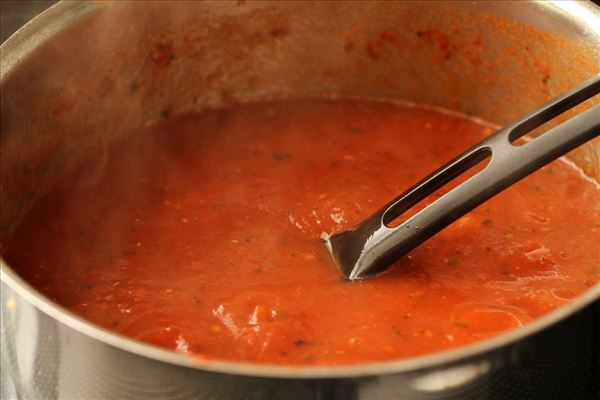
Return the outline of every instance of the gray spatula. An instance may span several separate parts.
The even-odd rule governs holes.
[[[500,130],[455,158],[409,189],[352,229],[334,234],[325,239],[327,247],[344,276],[350,280],[361,279],[384,271],[396,260],[472,209],[548,163],[600,134],[600,105],[596,105],[554,127],[533,140],[520,145],[514,144],[515,140],[600,92],[600,76],[599,74]],[[489,162],[485,168],[396,226],[390,227],[390,223],[426,197],[489,156]]]

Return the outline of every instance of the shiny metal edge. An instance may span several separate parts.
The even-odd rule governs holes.
[[[600,5],[595,5],[591,0],[577,1],[571,0],[567,1],[557,0],[552,1],[536,0],[541,5],[554,9],[554,11],[568,17],[569,19],[581,21],[583,26],[588,29],[588,33],[600,37]],[[598,47],[600,48],[600,43]]]
[[[29,21],[7,39],[0,46],[0,84],[2,84],[13,69],[33,51],[47,40],[54,34],[62,30],[68,26],[80,20],[87,15],[98,10],[104,6],[99,6],[97,2],[79,1],[60,1],[47,9]]]
[[[46,314],[76,331],[114,347],[147,358],[180,366],[212,372],[258,377],[297,379],[319,379],[364,377],[416,371],[445,364],[458,363],[467,358],[495,350],[535,334],[582,309],[600,298],[600,283],[595,285],[569,303],[523,327],[505,334],[471,344],[460,348],[418,357],[345,366],[315,366],[305,367],[210,360],[199,359],[170,351],[123,336],[86,320],[55,303],[25,281],[0,257],[0,280],[12,289],[20,296]],[[61,1],[27,23],[4,42],[0,47],[0,86],[15,66],[53,34],[93,12],[99,9],[97,3]],[[593,3],[571,2],[576,5],[565,8],[560,0],[536,2],[560,12],[568,12],[571,18],[579,21],[600,37],[595,27],[600,25],[600,10]]]

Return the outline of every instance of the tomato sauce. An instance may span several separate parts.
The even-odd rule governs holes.
[[[253,104],[174,118],[130,135],[111,146],[100,148],[75,172],[35,205],[3,246],[3,256],[24,277],[53,300],[85,318],[124,335],[193,356],[265,363],[308,365],[339,365],[407,357],[453,348],[515,329],[562,305],[600,281],[600,192],[597,185],[564,161],[556,161],[472,211],[397,262],[387,273],[365,281],[345,282],[319,236],[351,227],[440,165],[493,131],[490,127],[466,118],[427,108],[365,100],[308,100]]]

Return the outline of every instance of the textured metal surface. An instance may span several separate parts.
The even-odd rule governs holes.
[[[35,200],[89,153],[133,129],[171,115],[265,99],[330,95],[400,98],[442,106],[503,124],[597,72],[600,64],[600,35],[588,21],[599,19],[585,3],[505,2],[360,3],[184,2],[175,5],[157,2],[66,2],[51,8],[2,45],[0,80],[2,88],[0,232],[6,235]],[[45,399],[172,399],[521,399],[595,399],[598,394],[598,304],[599,284],[551,315],[510,334],[450,352],[419,358],[354,367],[292,368],[217,362],[200,364],[182,356],[121,338],[71,315],[23,283],[9,266],[2,261],[2,398]],[[591,145],[570,156],[592,175],[600,176],[600,145]]]

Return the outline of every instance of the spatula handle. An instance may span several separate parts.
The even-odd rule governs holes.
[[[480,204],[548,163],[600,134],[600,105],[596,105],[561,123],[534,139],[519,145],[514,143],[517,139],[555,117],[579,104],[600,92],[600,74],[586,82],[554,99],[482,141],[434,172],[388,204],[352,230],[333,235],[328,241],[335,260],[349,279],[359,279],[381,271],[394,261],[436,233]],[[395,227],[387,227],[391,222],[429,195],[473,166],[489,157],[486,167]]]

